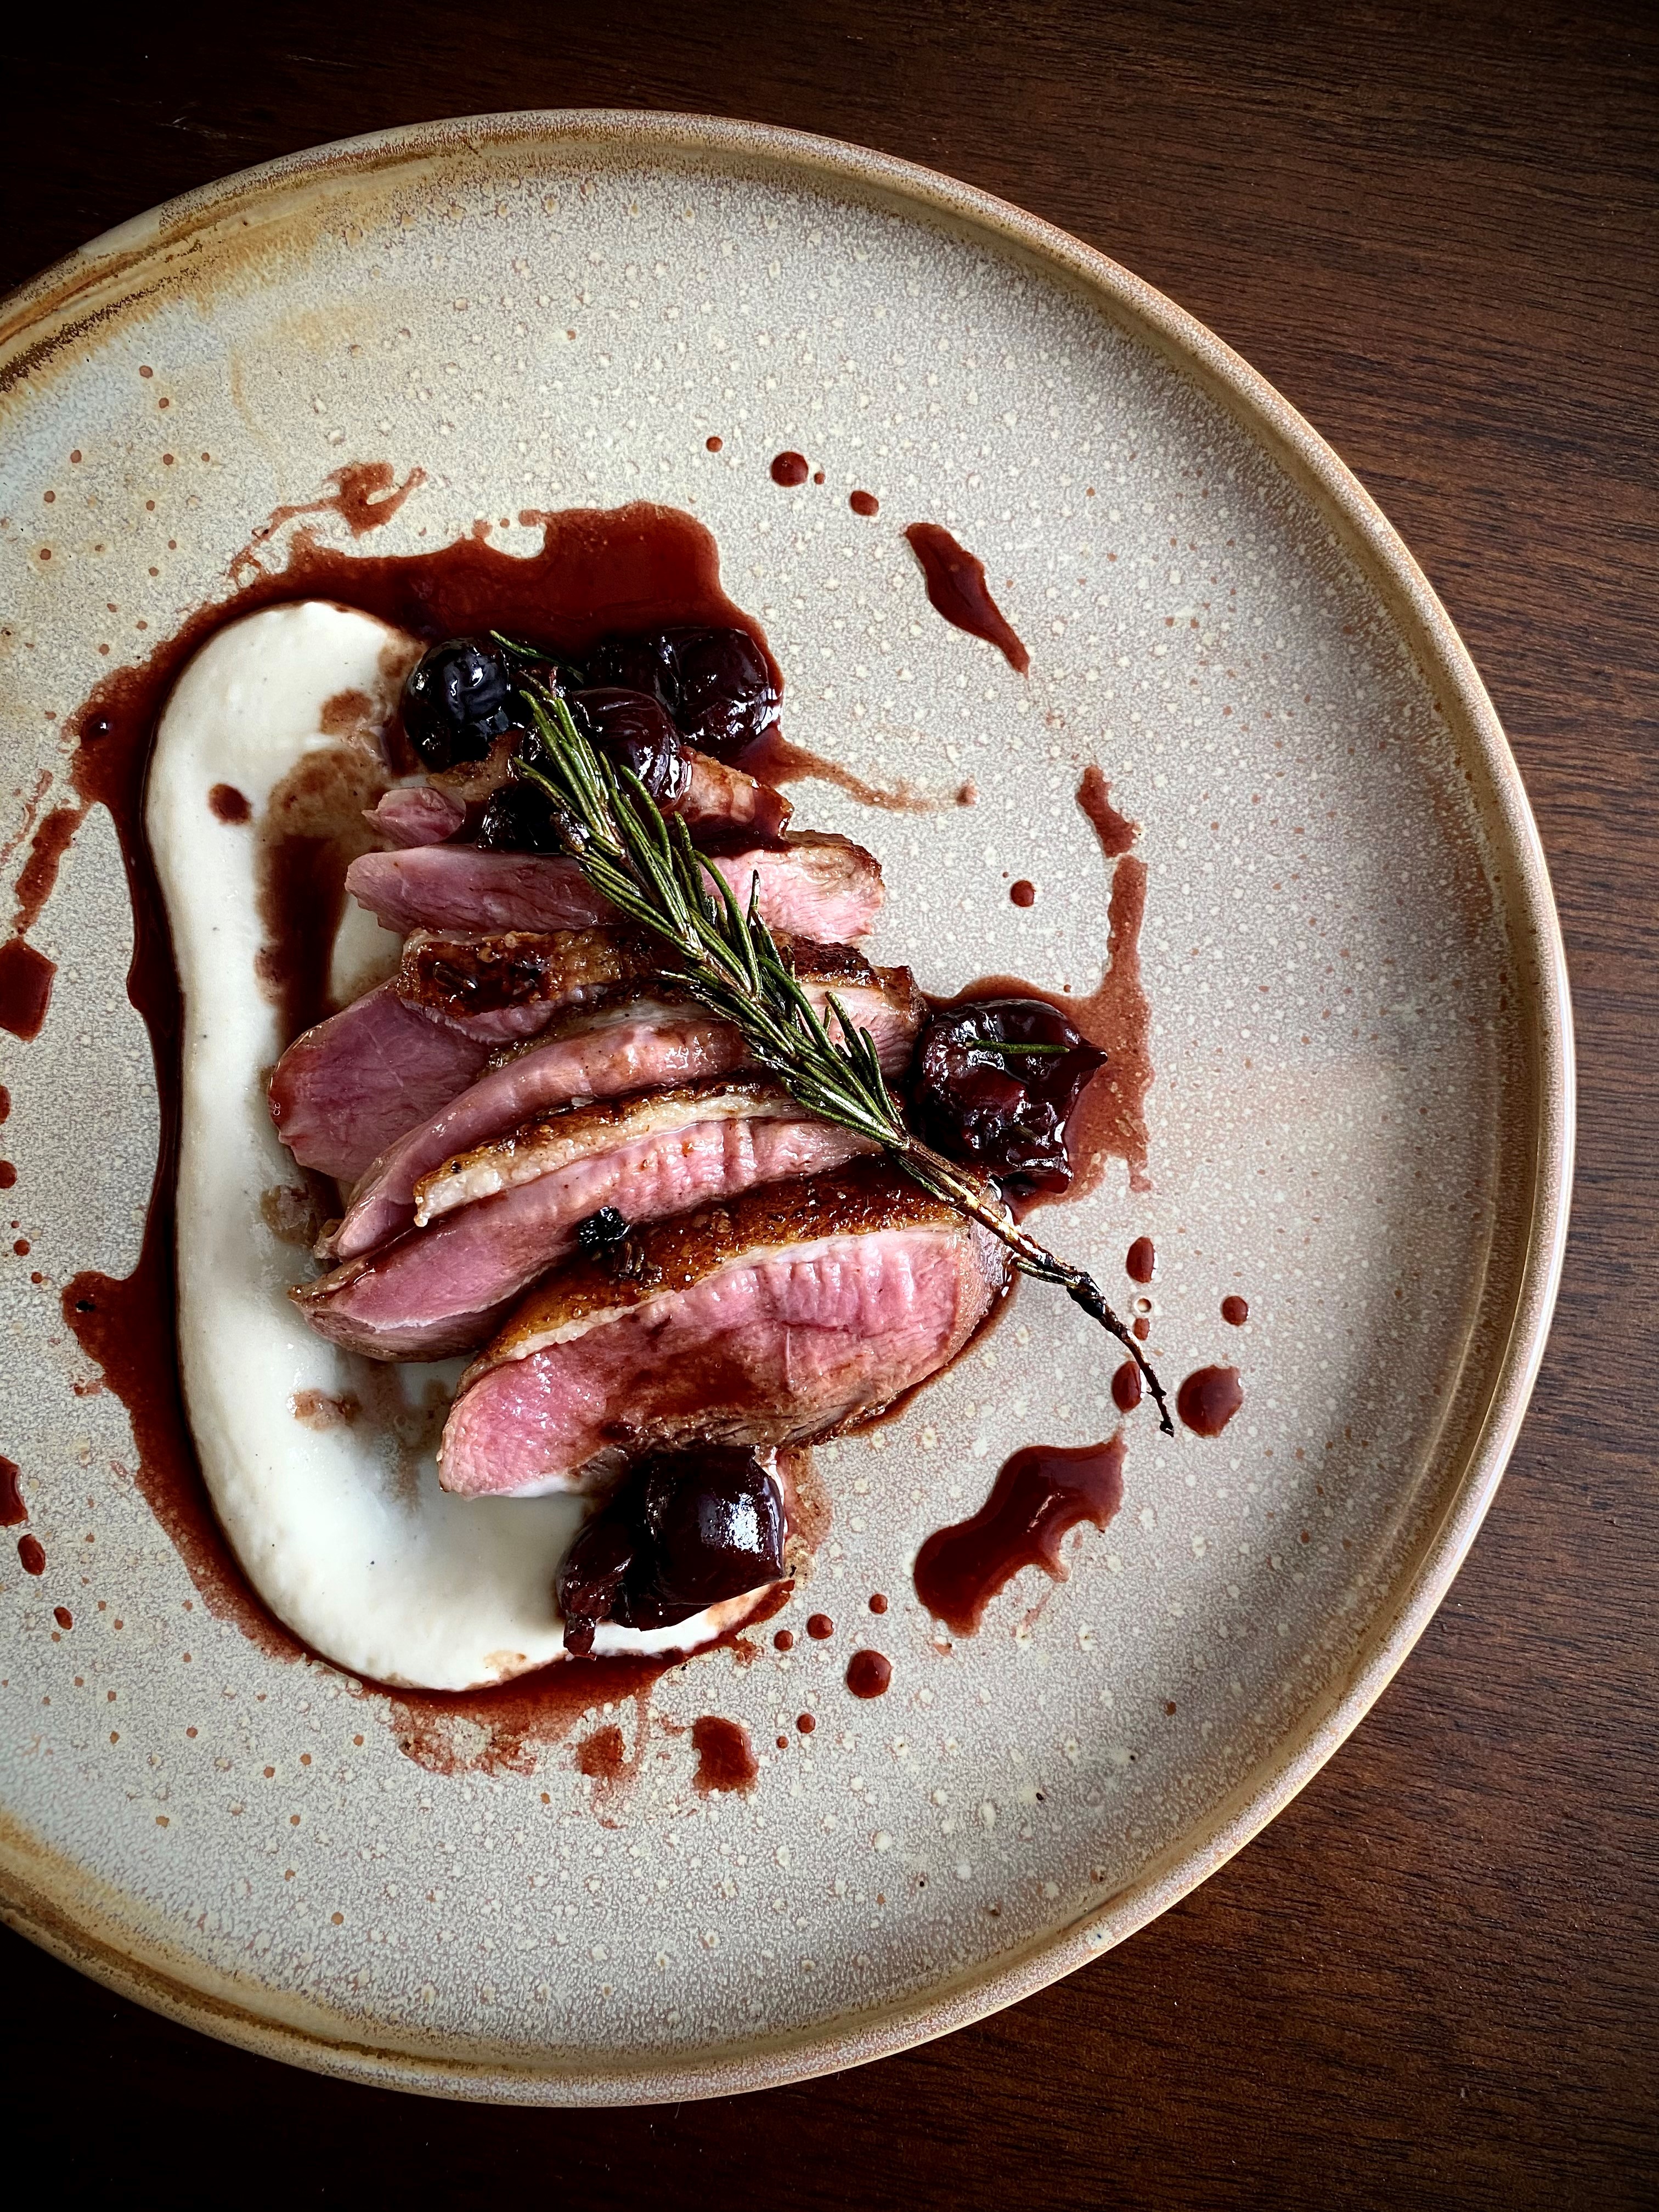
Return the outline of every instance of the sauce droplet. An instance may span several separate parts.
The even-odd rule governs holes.
[[[1115,1370],[1112,1378],[1111,1393],[1114,1401],[1120,1410],[1127,1413],[1134,1410],[1140,1402],[1143,1393],[1143,1383],[1140,1370],[1133,1360],[1126,1360]]]
[[[834,1634],[834,1623],[831,1617],[823,1613],[815,1613],[807,1619],[806,1630],[809,1636],[815,1640],[825,1640]]]
[[[712,434],[706,439],[706,449],[712,453],[717,453],[723,449],[723,440],[718,435]]]
[[[1066,1534],[1085,1520],[1103,1529],[1119,1509],[1122,1495],[1123,1439],[1119,1435],[1103,1443],[1079,1448],[1034,1446],[1016,1452],[1002,1465],[984,1507],[968,1521],[938,1530],[927,1539],[917,1555],[913,1577],[921,1602],[956,1635],[974,1634],[991,1599],[1024,1566],[1038,1565],[1054,1581],[1066,1578],[1059,1550]]]
[[[892,1671],[891,1664],[884,1655],[872,1650],[861,1650],[854,1654],[846,1673],[847,1686],[853,1695],[861,1698],[871,1698],[884,1694],[890,1684]]]
[[[869,1610],[875,1614],[884,1614],[888,1611],[889,1601],[884,1594],[878,1592],[872,1595],[868,1601]]]
[[[1029,652],[995,604],[986,582],[983,563],[964,548],[942,526],[921,521],[908,526],[904,533],[922,569],[929,603],[950,623],[995,646],[1018,674],[1026,675],[1030,665]]]
[[[28,1534],[19,1540],[17,1549],[20,1562],[25,1572],[38,1577],[44,1573],[46,1563],[44,1547],[33,1535]]]
[[[1132,1324],[1133,1334],[1138,1341],[1144,1342],[1149,1338],[1151,1332],[1151,1322],[1147,1316],[1142,1316],[1136,1318]]]
[[[787,1652],[793,1649],[795,1639],[793,1632],[787,1629],[781,1629],[776,1632],[773,1639],[775,1649],[781,1652]]]
[[[15,937],[0,947],[0,1025],[26,1042],[35,1038],[45,1023],[57,964],[20,938]]]
[[[879,500],[867,490],[855,489],[849,495],[849,506],[853,511],[861,516],[869,517],[874,516],[879,510]]]
[[[222,823],[232,825],[246,824],[252,817],[252,806],[245,794],[234,786],[222,782],[214,785],[209,793],[209,805],[215,817]]]
[[[73,1625],[72,1614],[68,1607],[59,1605],[54,1607],[54,1619],[60,1629],[67,1631],[72,1628]]]
[[[9,1189],[14,1187],[17,1180],[17,1171],[14,1163],[0,1159],[0,1189]]]
[[[7,1458],[0,1457],[0,1525],[11,1526],[27,1521],[27,1510],[21,1492],[20,1470],[16,1464]]]
[[[1152,1282],[1157,1267],[1155,1248],[1152,1238],[1144,1236],[1135,1239],[1128,1249],[1125,1261],[1125,1271],[1134,1282],[1143,1285]]]
[[[1176,1397],[1176,1408],[1182,1423],[1197,1434],[1206,1437],[1218,1436],[1244,1401],[1237,1369],[1231,1366],[1211,1366],[1197,1370],[1182,1382]]]
[[[1021,878],[1012,882],[1009,893],[1012,902],[1021,908],[1029,908],[1034,904],[1036,897],[1036,890],[1035,884],[1028,879]]]
[[[786,488],[793,488],[804,483],[811,472],[806,459],[799,453],[786,450],[775,455],[770,465],[770,473],[774,483]]]
[[[1220,1310],[1223,1320],[1233,1326],[1243,1326],[1249,1319],[1249,1305],[1245,1298],[1237,1294],[1231,1294],[1223,1299]]]
[[[693,1778],[695,1787],[702,1795],[745,1790],[752,1786],[759,1769],[746,1731],[738,1723],[718,1717],[704,1716],[692,1722],[691,1735],[698,1762]]]
[[[804,1712],[798,1716],[796,1725],[799,1732],[804,1735],[809,1735],[814,1732],[816,1726],[815,1717],[809,1712]]]

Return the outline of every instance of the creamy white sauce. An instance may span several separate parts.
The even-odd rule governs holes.
[[[255,974],[263,934],[256,902],[257,825],[273,789],[303,756],[338,744],[321,729],[325,702],[347,690],[381,695],[383,655],[414,642],[370,617],[322,602],[257,612],[217,633],[185,668],[159,729],[147,796],[147,827],[172,931],[185,1011],[181,1142],[178,1186],[179,1334],[186,1407],[212,1503],[239,1560],[266,1604],[307,1645],[349,1669],[394,1684],[454,1690],[501,1680],[563,1656],[552,1577],[586,1510],[577,1498],[462,1501],[440,1490],[434,1448],[405,1449],[372,1410],[396,1391],[412,1411],[451,1391],[464,1363],[396,1366],[363,1361],[314,1335],[286,1294],[315,1264],[266,1224],[261,1197],[301,1180],[269,1120],[264,1081],[281,1048],[276,1016]],[[399,941],[352,908],[337,941],[331,976],[341,996],[390,971]],[[687,1650],[718,1633],[722,1620],[708,1613],[672,1629],[641,1632],[600,1626],[599,1653]],[[253,806],[253,825],[221,823],[208,798],[219,783],[233,785]],[[355,1420],[319,1428],[295,1410],[351,1399],[364,1408]],[[747,1600],[716,1612],[744,1615]]]

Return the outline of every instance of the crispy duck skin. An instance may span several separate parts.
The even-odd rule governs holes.
[[[567,1262],[532,1292],[469,1370],[447,1424],[439,1465],[444,1486],[465,1496],[524,1494],[586,1486],[617,1452],[710,1441],[766,1447],[822,1435],[879,1411],[953,1358],[1006,1287],[1011,1263],[1003,1245],[965,1216],[923,1192],[890,1162],[878,1158],[796,1182],[752,1188],[739,1198],[648,1226],[605,1253]]]

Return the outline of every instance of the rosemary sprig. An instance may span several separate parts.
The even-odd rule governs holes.
[[[678,956],[677,974],[694,999],[740,1031],[752,1056],[811,1112],[879,1145],[925,1189],[978,1222],[1003,1243],[1023,1273],[1056,1285],[1125,1346],[1152,1395],[1165,1435],[1174,1431],[1158,1377],[1091,1276],[1050,1253],[1017,1223],[1008,1206],[972,1175],[910,1133],[888,1089],[871,1036],[855,1025],[833,994],[825,1001],[840,1034],[836,1040],[794,976],[758,912],[757,878],[745,912],[724,879],[697,854],[683,818],[663,814],[634,771],[597,749],[577,725],[562,697],[526,666],[518,688],[540,743],[514,757],[514,773],[538,786],[552,801],[560,836],[589,881],[620,913],[664,939]],[[999,1051],[1053,1051],[1054,1047],[1012,1045]],[[531,653],[501,639],[526,663]]]

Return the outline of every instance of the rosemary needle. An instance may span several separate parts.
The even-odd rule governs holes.
[[[981,1224],[1009,1249],[1021,1272],[1057,1285],[1127,1348],[1158,1406],[1163,1433],[1174,1431],[1158,1376],[1090,1275],[1049,1252],[1018,1224],[994,1188],[926,1145],[908,1129],[887,1087],[873,1044],[830,994],[825,1002],[838,1038],[801,988],[757,909],[757,878],[745,911],[725,880],[696,854],[683,818],[664,815],[632,769],[599,750],[578,726],[563,698],[534,674],[529,649],[500,639],[524,665],[519,689],[538,739],[514,756],[514,772],[540,787],[553,803],[559,836],[588,880],[619,912],[667,941],[677,956],[677,975],[694,999],[739,1030],[754,1060],[775,1076],[809,1111],[878,1144],[920,1186]],[[1005,1045],[1000,1051],[1051,1049]]]

